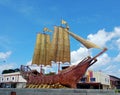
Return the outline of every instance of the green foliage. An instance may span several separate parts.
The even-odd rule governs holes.
[[[116,93],[120,93],[120,89],[116,89],[115,92]]]
[[[21,70],[18,68],[14,69],[12,69],[4,70],[2,71],[2,75],[3,74],[11,73],[18,72]]]
[[[17,68],[13,70],[15,70],[15,72],[19,72],[20,70],[21,69]]]

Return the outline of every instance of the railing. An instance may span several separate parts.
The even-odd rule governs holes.
[[[33,73],[32,72],[32,71],[30,67],[28,66],[21,65],[20,70],[20,71],[22,75],[25,79],[29,79],[28,78],[30,75],[35,76],[37,76]]]

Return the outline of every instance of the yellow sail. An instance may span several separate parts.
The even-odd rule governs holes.
[[[43,34],[41,38],[41,47],[40,60],[39,59],[40,63],[41,64],[45,64],[45,35]]]
[[[36,64],[38,65],[42,64],[46,66],[47,65],[51,65],[51,61],[60,62],[69,62],[70,64],[70,42],[69,35],[70,35],[80,42],[87,48],[89,49],[90,48],[97,48],[101,49],[100,47],[93,43],[84,39],[81,37],[67,30],[69,29],[68,27],[64,28],[63,27],[55,26],[54,28],[54,32],[52,38],[52,42],[50,39],[50,35],[44,34],[46,33],[42,34],[40,32],[37,36],[35,48],[33,57],[32,64]],[[47,32],[47,28],[45,28],[46,30]]]
[[[49,49],[50,43],[50,36],[46,34],[39,34],[41,33],[37,34],[37,37],[35,49],[33,57],[32,64],[37,64],[38,65],[42,64],[45,65],[49,65],[50,64],[50,60],[48,56],[49,56],[50,47]]]
[[[70,35],[80,42],[87,48],[89,49],[90,48],[96,48],[101,49],[99,46],[89,41],[82,38],[83,37],[78,36],[75,34],[71,32],[68,32]]]
[[[52,61],[56,61],[57,52],[58,44],[57,46],[58,39],[57,35],[58,37],[58,27],[55,26],[54,29],[53,37],[52,40],[51,45],[50,49],[51,47],[50,54],[50,60]]]
[[[70,48],[69,35],[66,31],[65,33],[65,28],[61,27],[59,27],[55,26],[53,35],[53,39],[51,43],[51,53],[52,51],[51,56],[51,61],[60,62],[70,62]]]
[[[64,42],[64,44],[63,47],[64,45],[63,54],[64,52],[63,57],[63,62],[70,62],[70,43],[69,34],[65,31],[68,31],[68,29],[63,29],[64,37],[63,35]]]
[[[48,35],[44,35],[46,36],[46,40],[45,43],[46,41],[45,50],[45,64],[43,65],[51,65],[50,56],[49,58],[50,52],[50,36]]]
[[[32,62],[32,64],[37,64],[38,65],[39,64],[39,60],[40,56],[41,46],[40,47],[41,43],[41,35],[43,34],[38,33],[40,34],[37,34],[36,44],[33,57]]]
[[[56,57],[56,61],[61,62],[59,61],[63,61],[63,48],[64,50],[63,46],[64,48],[63,44],[64,46],[63,41],[64,43],[63,34],[63,29],[60,27],[58,27],[58,36],[57,41],[58,39],[57,43],[58,47],[57,45],[57,52],[56,50],[57,56]]]

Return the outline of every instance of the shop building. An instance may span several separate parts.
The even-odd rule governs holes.
[[[111,89],[120,89],[120,78],[116,77],[117,76],[110,75],[110,81]]]
[[[99,71],[97,72],[91,71],[93,70],[88,70],[85,75],[80,81],[77,85],[78,88],[87,89],[109,89],[110,87],[110,76],[104,73]]]
[[[3,88],[24,88],[26,85],[26,80],[21,76],[20,72],[15,72],[15,73],[1,74],[0,77],[0,87]]]

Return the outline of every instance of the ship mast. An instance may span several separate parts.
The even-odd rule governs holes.
[[[66,31],[66,32],[78,41],[84,45],[87,49],[92,48],[97,48],[101,49],[99,46],[87,40],[86,40],[79,36],[69,31]],[[69,27],[66,21],[63,20],[60,22],[66,26],[66,30],[69,30]]]
[[[84,45],[85,47],[89,49],[90,48],[96,48],[100,49],[102,48],[97,45],[87,40],[86,40],[79,36],[71,32],[67,31],[68,33],[78,41]]]

